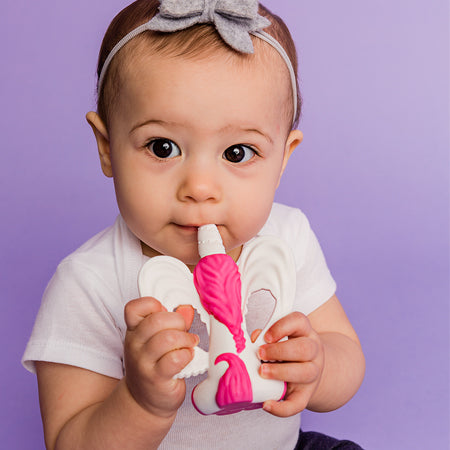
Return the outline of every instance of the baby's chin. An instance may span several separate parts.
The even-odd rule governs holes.
[[[192,253],[176,252],[173,254],[167,255],[178,259],[179,260],[185,264],[190,270],[192,272],[199,261],[200,257],[198,253],[198,250],[196,248],[195,253]]]
[[[141,246],[143,254],[149,257],[162,256],[162,255],[174,257],[184,263],[190,270],[192,272],[200,259],[197,243],[192,245],[188,245],[183,248],[180,247],[168,252],[161,252],[149,246],[141,241]],[[227,253],[236,263],[238,259],[242,250],[242,245],[239,245],[231,250],[227,249]]]
[[[160,256],[170,256],[175,258],[181,261],[188,266],[195,266],[198,262],[200,258],[198,251],[197,245],[193,246],[193,248],[189,248],[183,249],[180,248],[170,252],[163,252],[156,250],[145,243],[141,240],[141,245],[142,251],[145,256],[151,257]]]

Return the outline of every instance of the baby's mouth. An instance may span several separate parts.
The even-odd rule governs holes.
[[[176,222],[172,222],[172,224],[181,229],[192,230],[198,231],[198,229],[202,226],[210,224],[214,224],[214,222],[205,222],[201,221],[203,222],[182,223]],[[216,224],[216,226],[221,226],[218,224]]]
[[[179,231],[190,233],[197,233],[198,231],[198,226],[196,225],[188,225],[174,224]]]

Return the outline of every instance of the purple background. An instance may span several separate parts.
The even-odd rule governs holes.
[[[338,294],[362,341],[367,360],[367,376],[361,389],[351,403],[330,414],[304,413],[302,427],[354,439],[367,449],[448,449],[449,401],[449,281],[449,189],[449,6],[445,0],[399,0],[390,2],[269,0],[264,3],[287,20],[298,46],[304,110],[301,126],[306,139],[291,161],[277,199],[303,209],[309,216],[338,284]],[[101,175],[92,135],[83,115],[94,106],[95,66],[102,35],[114,14],[126,4],[125,0],[80,0],[75,2],[3,0],[0,7],[0,39],[2,46],[0,67],[1,131],[0,197],[2,214],[0,251],[1,277],[0,335],[3,346],[0,373],[0,441],[3,449],[43,449],[43,443],[35,377],[24,370],[19,362],[38,310],[41,294],[59,261],[95,233],[109,225],[117,214],[111,181]]]

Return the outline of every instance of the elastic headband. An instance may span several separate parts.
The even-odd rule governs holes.
[[[118,52],[123,47],[133,38],[146,31],[173,32],[185,29],[197,24],[210,23],[214,25],[222,39],[232,48],[241,53],[253,53],[254,50],[250,35],[258,37],[273,47],[283,59],[289,71],[292,89],[294,109],[293,118],[294,124],[297,113],[297,84],[293,66],[285,50],[275,38],[262,30],[270,25],[270,20],[258,14],[258,1],[250,0],[161,0],[158,13],[148,22],[139,26],[127,34],[116,44],[107,57],[103,65],[98,82],[98,92],[101,92],[106,72],[113,58]]]

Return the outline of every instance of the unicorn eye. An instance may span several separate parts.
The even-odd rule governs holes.
[[[235,163],[240,163],[248,161],[253,158],[256,153],[251,147],[241,144],[237,144],[239,145],[234,145],[229,147],[225,150],[223,154],[223,158],[230,162]]]
[[[153,153],[157,157],[163,159],[173,158],[180,155],[181,151],[177,145],[171,140],[162,138],[158,138],[151,141],[146,145],[147,149]]]

